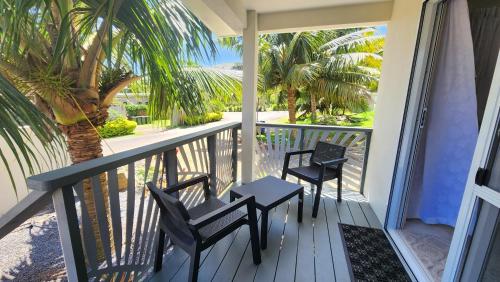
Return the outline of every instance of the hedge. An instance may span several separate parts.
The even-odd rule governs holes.
[[[132,134],[137,126],[137,123],[133,121],[130,121],[124,118],[119,118],[114,120],[106,122],[103,126],[98,127],[98,131],[100,135],[104,138],[108,138],[112,137],[121,136]]]
[[[218,121],[222,119],[223,115],[221,112],[210,112],[203,115],[191,116],[186,116],[184,119],[184,124],[190,126],[198,125],[207,123],[212,122]]]
[[[132,116],[142,116],[147,114],[147,110],[148,106],[145,104],[128,104],[124,106],[127,113],[127,116],[131,117]]]

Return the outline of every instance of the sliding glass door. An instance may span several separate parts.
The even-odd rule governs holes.
[[[465,193],[463,199],[443,278],[443,281],[498,281],[500,277],[500,149],[499,145],[500,141],[500,57],[497,64],[479,137]]]

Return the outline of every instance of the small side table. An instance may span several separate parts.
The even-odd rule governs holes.
[[[298,222],[302,222],[303,208],[304,190],[303,186],[285,181],[272,176],[268,176],[263,178],[241,186],[230,189],[230,200],[233,201],[237,198],[247,195],[255,195],[256,206],[261,212],[261,249],[267,249],[268,215],[268,211],[297,195],[299,196],[298,209]]]

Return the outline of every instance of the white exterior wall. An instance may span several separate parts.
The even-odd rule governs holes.
[[[368,161],[365,188],[365,193],[372,208],[381,222],[385,221],[399,139],[410,76],[422,5],[422,0],[395,0],[391,20],[387,25],[387,32],[385,43],[381,77],[378,90],[370,152]]]
[[[13,175],[13,177],[16,183],[17,197],[9,175],[3,161],[0,160],[0,217],[4,215],[7,211],[13,207],[29,193],[29,189],[27,188],[25,178],[23,175],[21,168],[14,155],[5,142],[4,139],[0,138],[0,149],[6,157]],[[61,147],[59,159],[62,158],[62,162],[50,164],[43,161],[43,158],[47,159],[47,155],[45,154],[42,146],[35,138],[34,141],[35,145],[33,150],[40,161],[41,167],[41,172],[45,172],[62,166],[69,165],[69,157],[64,148]],[[28,168],[24,169],[28,174]]]

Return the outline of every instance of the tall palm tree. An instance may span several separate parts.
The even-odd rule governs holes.
[[[354,110],[365,109],[378,80],[383,42],[383,38],[374,34],[374,29],[352,29],[263,35],[259,37],[259,74],[260,92],[265,93],[270,89],[285,94],[287,99],[289,118],[290,123],[296,123],[296,101],[299,90],[307,93],[313,121],[315,117],[319,98],[327,107]],[[223,38],[219,43],[242,53],[242,38]]]
[[[321,98],[326,108],[356,111],[366,110],[372,95],[377,86],[380,75],[380,69],[381,57],[384,39],[383,37],[374,35],[374,29],[368,28],[338,36],[330,34],[319,34],[318,38],[322,43],[319,48],[314,54],[314,63],[309,66],[313,69],[314,76],[312,80],[308,81],[307,90],[310,96],[311,116],[312,121],[316,119],[317,100]]]
[[[299,32],[293,34],[289,33],[283,34],[271,34],[262,36],[259,53],[259,72],[264,90],[268,88],[273,88],[286,93],[289,118],[289,123],[296,123],[296,97],[299,89],[314,77],[314,69],[309,66],[313,61],[314,50],[318,48],[318,39],[313,33],[307,32]]]
[[[143,76],[147,76],[151,93],[149,111],[153,119],[165,119],[170,117],[170,111],[175,105],[190,113],[203,111],[203,105],[199,96],[206,92],[216,95],[239,84],[238,80],[219,73],[184,67],[189,60],[213,55],[216,50],[209,30],[178,0],[13,0],[0,2],[0,74],[34,103],[47,118],[55,122],[65,137],[68,152],[73,163],[78,163],[102,156],[101,139],[96,128],[104,123],[108,115],[108,110],[116,94]],[[94,231],[99,238],[93,198],[89,181],[84,181],[84,193],[91,219],[95,224]],[[107,195],[106,177],[101,175],[102,194]],[[6,124],[11,132],[15,131],[16,123]],[[8,142],[17,135],[2,135]],[[37,123],[30,119],[27,124],[37,128]],[[1,94],[0,102],[9,101]],[[225,78],[214,83],[211,78]],[[18,137],[14,142],[22,142]]]

